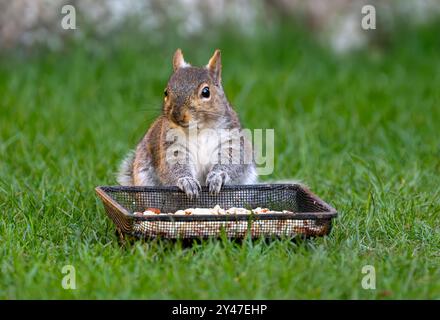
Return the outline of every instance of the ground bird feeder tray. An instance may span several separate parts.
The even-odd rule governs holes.
[[[176,187],[137,187],[105,186],[97,187],[96,192],[103,202],[107,214],[116,225],[120,234],[146,238],[167,238],[174,239],[219,237],[223,234],[230,238],[243,238],[249,235],[253,238],[268,237],[322,236],[329,234],[332,224],[332,219],[337,216],[336,210],[311,192],[303,186],[298,184],[259,184],[255,185],[225,185],[219,194],[210,194],[207,188],[203,186],[198,198],[190,199]]]

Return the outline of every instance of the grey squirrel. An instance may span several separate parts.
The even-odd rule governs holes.
[[[130,152],[121,164],[117,179],[119,184],[127,186],[178,186],[189,198],[197,197],[202,185],[206,185],[211,193],[219,193],[223,184],[254,184],[257,178],[252,146],[247,136],[243,134],[238,116],[226,98],[221,81],[221,53],[217,49],[205,67],[195,67],[185,62],[182,52],[179,48],[173,56],[173,72],[164,91],[164,97],[162,113],[151,126],[134,151]]]

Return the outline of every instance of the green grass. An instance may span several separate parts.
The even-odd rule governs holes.
[[[228,298],[274,298],[287,299],[310,298],[440,298],[440,202],[440,69],[438,29],[434,26],[397,36],[386,50],[369,50],[345,57],[336,57],[301,33],[271,30],[255,38],[242,38],[230,34],[187,41],[175,38],[162,39],[163,43],[149,44],[147,38],[116,37],[112,42],[71,44],[65,52],[28,55],[3,54],[0,63],[0,298],[110,298]],[[137,142],[159,112],[163,90],[170,72],[172,52],[182,46],[187,59],[195,64],[205,64],[216,46],[223,50],[223,79],[226,92],[239,113],[245,128],[275,128],[275,174],[262,179],[298,178],[308,184],[314,192],[337,208],[340,213],[330,236],[296,243],[287,240],[231,242],[227,240],[208,240],[188,247],[164,241],[138,242],[124,249],[118,245],[113,226],[94,193],[94,186],[115,184],[114,174],[120,160]],[[76,268],[77,290],[63,290],[61,268],[68,264]],[[376,290],[364,290],[361,285],[363,265],[374,265],[377,277]]]

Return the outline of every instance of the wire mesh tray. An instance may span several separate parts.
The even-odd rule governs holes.
[[[203,187],[199,197],[191,200],[181,191],[176,187],[143,187],[99,186],[95,190],[103,202],[106,212],[122,234],[151,238],[161,237],[166,238],[198,238],[217,237],[223,234],[231,238],[245,238],[249,233],[252,238],[263,237],[323,236],[329,234],[332,224],[332,219],[337,216],[336,210],[315,195],[302,185],[296,184],[258,184],[254,185],[225,185],[217,196],[209,194],[207,188]],[[292,213],[272,213],[221,215],[176,215],[170,214],[144,215],[135,215],[134,212],[142,212],[148,208],[156,208],[165,213],[173,213],[178,210],[190,208],[213,208],[217,204],[222,208],[241,207],[249,209],[260,207],[276,211],[290,210]]]

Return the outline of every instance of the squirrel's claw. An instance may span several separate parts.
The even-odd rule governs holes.
[[[177,187],[181,188],[180,189],[186,193],[186,194],[190,199],[197,198],[201,189],[200,183],[195,179],[191,177],[183,177],[178,179],[177,183]]]
[[[224,183],[226,179],[226,173],[224,172],[210,172],[207,177],[206,181],[206,185],[210,188],[209,189],[210,194],[217,194],[220,192],[221,188]]]

